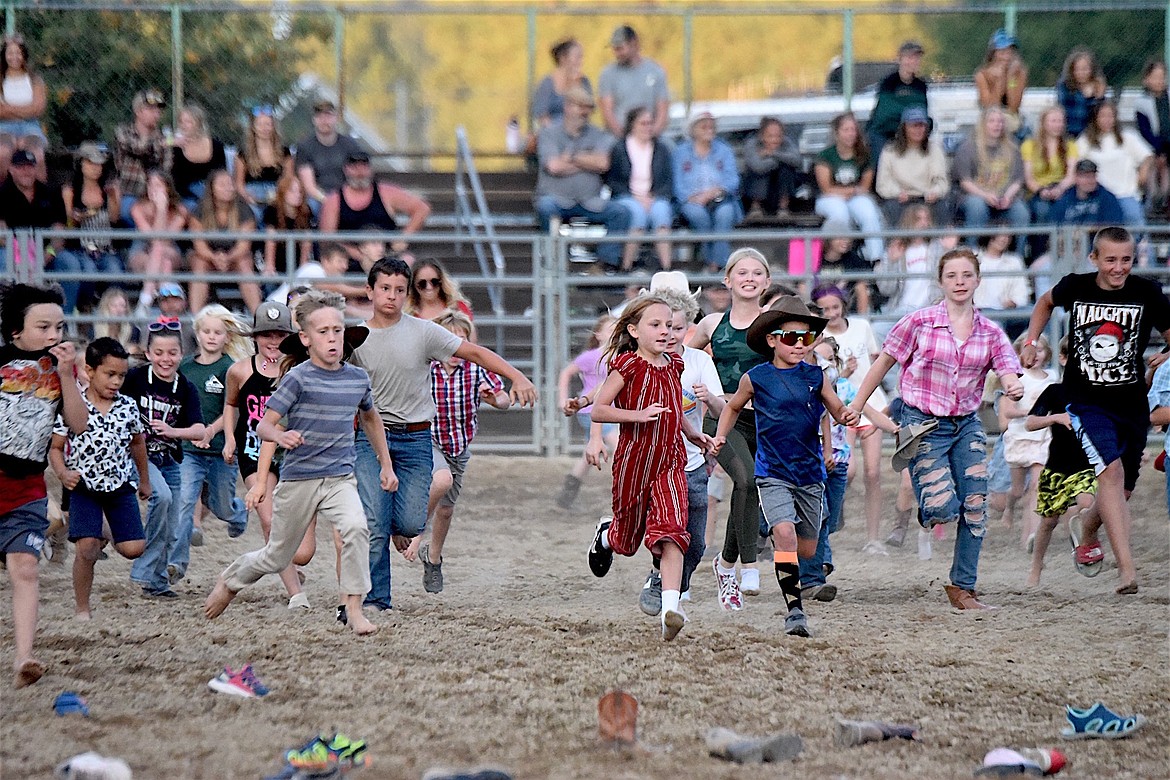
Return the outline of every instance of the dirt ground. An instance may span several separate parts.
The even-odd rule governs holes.
[[[635,604],[650,558],[618,559],[605,580],[591,576],[584,557],[596,517],[608,504],[608,479],[593,474],[569,513],[551,503],[570,461],[478,456],[473,460],[445,558],[446,591],[436,596],[422,591],[421,566],[394,558],[394,611],[376,619],[380,633],[358,640],[333,621],[332,554],[319,554],[307,569],[311,613],[289,614],[278,579],[270,577],[241,594],[223,618],[208,623],[199,610],[216,575],[234,556],[259,546],[259,525],[233,541],[213,518],[174,603],[144,600],[121,559],[98,564],[93,623],[74,622],[69,568],[42,564],[39,657],[50,667],[43,681],[22,691],[0,686],[0,750],[3,778],[48,778],[56,762],[86,749],[126,758],[139,778],[255,778],[278,769],[281,750],[331,728],[368,739],[375,762],[355,778],[418,778],[431,765],[498,765],[520,778],[968,778],[987,750],[997,746],[1059,746],[1069,757],[1068,778],[1165,778],[1170,740],[1170,676],[1167,653],[1170,558],[1164,488],[1152,468],[1144,473],[1133,501],[1141,593],[1115,596],[1116,570],[1086,580],[1073,570],[1064,533],[1058,530],[1040,591],[1024,590],[1027,559],[1014,535],[994,528],[984,547],[979,588],[1001,611],[981,617],[951,613],[942,590],[950,563],[950,538],[924,563],[910,546],[885,557],[862,556],[861,490],[850,490],[845,529],[833,537],[841,595],[835,603],[809,605],[813,639],[784,636],[782,600],[773,576],[763,576],[763,592],[738,613],[721,612],[707,568],[696,575],[689,623],[678,641],[668,646]],[[751,734],[796,731],[805,739],[805,752],[794,762],[742,771],[707,755],[700,734],[715,725]],[[1151,722],[1131,739],[1067,744],[1059,739],[1065,702],[1087,707],[1098,699],[1122,714],[1144,713]],[[598,696],[616,685],[639,699],[641,750],[616,752],[596,746]],[[833,715],[918,723],[925,741],[836,748]],[[249,660],[273,692],[263,700],[242,700],[211,692],[205,684],[226,664],[236,667]],[[88,697],[92,717],[55,717],[51,702],[64,689]],[[12,648],[9,583],[1,579],[0,653],[8,665]]]

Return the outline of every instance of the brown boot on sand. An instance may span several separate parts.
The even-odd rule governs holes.
[[[975,593],[958,587],[954,585],[945,585],[944,588],[950,603],[954,609],[962,611],[992,611],[998,609],[998,607],[982,603],[976,597]]]

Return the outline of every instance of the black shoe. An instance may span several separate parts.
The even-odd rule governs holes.
[[[180,598],[178,594],[169,588],[166,588],[159,590],[143,587],[143,595],[148,598],[159,599],[175,599]]]
[[[598,522],[593,540],[588,552],[588,560],[591,571],[597,577],[604,577],[610,568],[613,558],[613,551],[604,547],[602,543],[603,536],[608,530],[612,522],[612,517],[602,517]]]
[[[343,604],[336,607],[335,616],[337,622],[344,626],[348,625],[347,607]]]

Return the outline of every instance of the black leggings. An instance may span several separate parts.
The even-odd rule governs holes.
[[[727,434],[727,440],[718,457],[718,462],[732,479],[733,487],[724,543],[721,554],[724,561],[733,564],[738,560],[745,564],[756,563],[758,554],[759,518],[760,513],[758,495],[755,484],[754,467],[756,444],[755,410],[745,408],[740,413],[734,428]],[[715,433],[716,423],[708,417],[703,424],[709,436]]]

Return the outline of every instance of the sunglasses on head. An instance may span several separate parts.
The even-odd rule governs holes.
[[[261,105],[259,106],[255,106],[252,110],[252,117],[267,116],[273,116],[274,110],[271,105]]]
[[[165,331],[172,331],[177,332],[181,330],[181,323],[176,319],[162,319],[149,324],[148,327],[149,332],[154,333]]]
[[[796,346],[799,342],[806,346],[811,346],[815,341],[818,334],[812,331],[806,330],[801,331],[785,330],[780,329],[773,331],[771,335],[777,336],[779,341],[786,346]]]
[[[417,289],[422,290],[431,287],[438,289],[441,287],[441,279],[437,278],[423,279],[415,279],[415,285]]]

